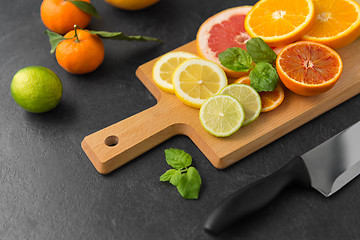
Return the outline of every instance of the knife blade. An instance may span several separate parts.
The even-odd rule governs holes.
[[[296,184],[308,187],[312,187],[327,197],[335,193],[354,178],[360,173],[360,121],[359,121],[301,156],[297,156],[281,169],[268,176],[253,183],[239,190],[231,195],[217,206],[208,217],[204,225],[204,229],[208,232],[215,235],[219,234],[231,225],[242,218],[262,208],[274,199],[279,192],[287,186],[292,184]]]

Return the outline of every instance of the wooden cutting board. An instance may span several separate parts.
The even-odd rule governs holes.
[[[136,74],[157,100],[157,104],[150,108],[101,130],[85,137],[81,144],[83,149],[97,170],[102,174],[107,174],[166,140],[175,135],[186,135],[194,142],[213,165],[219,169],[227,167],[300,126],[343,102],[360,93],[360,38],[347,47],[338,50],[343,60],[344,66],[342,75],[335,86],[326,93],[312,97],[303,97],[285,89],[285,99],[279,107],[272,111],[265,113],[261,113],[257,120],[241,129],[234,134],[226,138],[218,138],[209,134],[201,125],[199,119],[199,110],[188,106],[179,101],[174,95],[163,92],[155,85],[152,79],[152,68],[157,58],[142,65],[137,69]],[[179,50],[196,53],[195,40],[174,50]],[[234,80],[229,79],[229,84]]]

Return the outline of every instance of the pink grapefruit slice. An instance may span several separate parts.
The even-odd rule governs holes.
[[[239,47],[246,50],[246,42],[251,38],[245,30],[244,23],[246,15],[252,7],[250,6],[239,6],[241,7],[236,7],[225,10],[214,15],[207,19],[200,27],[197,34],[196,42],[198,53],[201,57],[209,60],[221,65],[228,77],[235,78],[248,74],[247,72],[236,72],[222,66],[218,58],[218,54],[231,47]]]

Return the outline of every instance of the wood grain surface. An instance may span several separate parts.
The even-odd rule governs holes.
[[[189,137],[205,155],[214,167],[221,169],[229,166],[323,113],[356,95],[360,92],[360,53],[360,39],[350,45],[337,51],[343,59],[344,66],[342,75],[335,86],[326,93],[312,97],[304,97],[296,94],[286,89],[284,102],[275,110],[265,113],[261,113],[258,119],[252,123],[242,128],[237,132],[229,137],[219,138],[213,136],[204,130],[200,123],[198,114],[200,110],[189,107],[178,100],[175,95],[162,92],[154,83],[152,79],[152,68],[157,58],[142,65],[136,71],[137,76],[157,100],[157,105],[85,137],[81,144],[83,149],[97,170],[102,174],[107,174],[154,147],[172,136],[181,134]],[[195,40],[174,50],[188,51],[196,54]],[[234,79],[229,79],[230,84]]]

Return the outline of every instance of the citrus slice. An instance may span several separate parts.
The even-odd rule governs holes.
[[[227,48],[234,47],[246,48],[246,41],[250,39],[250,37],[245,30],[244,25],[244,20],[246,15],[250,10],[252,6],[243,6],[239,7],[231,8],[218,13],[207,19],[200,27],[197,34],[196,42],[198,53],[201,57],[215,62],[221,65],[218,58],[218,54],[225,51]],[[237,78],[248,73],[246,73],[233,71],[222,66],[227,76],[230,77]]]
[[[174,71],[182,62],[191,58],[199,58],[199,57],[193,54],[186,52],[180,51],[176,51],[174,52],[170,52],[160,57],[156,62],[153,67],[152,75],[155,83],[160,89],[166,92],[171,93],[173,94],[174,92],[172,81],[172,76]]]
[[[333,87],[342,73],[343,65],[341,58],[334,50],[327,46],[319,43],[308,41],[300,41],[286,46],[279,54],[276,61],[276,68],[280,78],[284,85],[292,91],[300,95],[309,96],[316,95],[324,92]]]
[[[276,86],[276,87],[274,91],[260,92],[259,93],[261,100],[262,107],[261,112],[267,112],[272,110],[279,106],[283,101],[284,99],[284,90],[280,83]],[[250,79],[248,75],[240,78],[235,81],[235,83],[240,83],[250,85]]]
[[[311,29],[315,21],[315,12],[314,5],[311,0],[293,0],[289,1],[281,0],[261,0],[254,5],[254,6],[246,16],[244,24],[246,30],[251,37],[261,37],[270,47],[275,47],[291,43],[299,39]]]
[[[242,124],[243,126],[248,124],[254,121],[259,115],[262,108],[261,101],[260,97],[257,91],[249,85],[243,84],[234,83],[227,86],[220,91],[220,95],[221,94],[229,95],[236,98],[240,103],[243,108],[245,115],[245,116],[244,120]]]
[[[227,95],[215,95],[207,100],[201,107],[199,113],[201,125],[210,133],[215,136],[220,137],[225,137],[229,136],[237,131],[241,127],[245,117],[244,111],[241,105],[237,99],[231,96]]]
[[[350,0],[313,0],[315,11],[316,20],[314,25],[308,33],[303,38],[303,39],[322,43],[334,48],[344,47],[354,41],[360,35],[360,7],[357,2]]]
[[[214,95],[218,93],[221,89],[227,85],[227,78],[224,72],[219,65],[207,60],[194,58],[185,61],[176,68],[173,74],[172,80],[174,87],[174,91],[177,97],[184,103],[192,107],[198,108],[202,105],[205,100]]]

